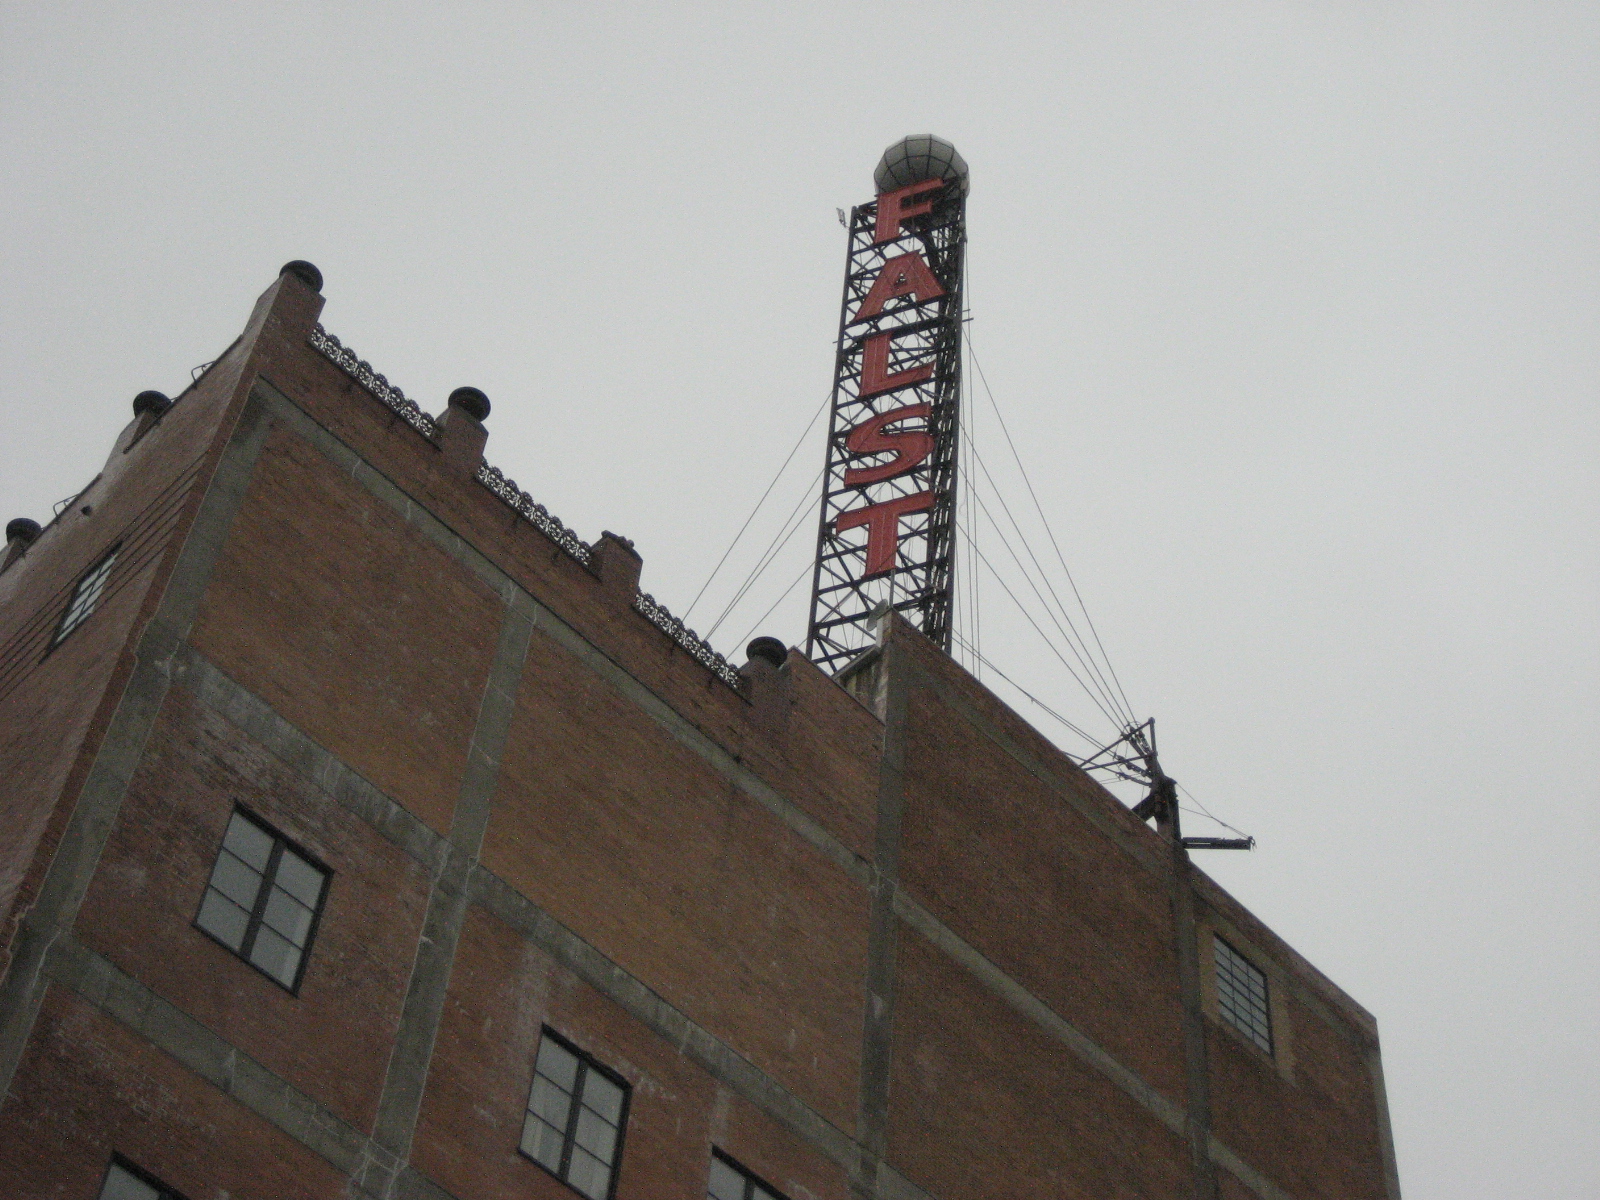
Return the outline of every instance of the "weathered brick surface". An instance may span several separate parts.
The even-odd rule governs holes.
[[[536,633],[527,658],[483,857],[486,865],[704,1027],[728,1040],[843,1128],[854,1124],[868,902],[865,890],[540,632]]]
[[[480,908],[469,913],[458,953],[414,1150],[416,1166],[459,1196],[490,1200],[571,1197],[571,1191],[517,1151],[541,1030],[547,1024],[622,1074],[632,1089],[617,1200],[703,1200],[713,1143],[775,1182],[791,1186],[792,1199],[845,1200],[848,1191],[842,1172],[739,1098],[731,1096],[674,1048]]]
[[[626,590],[568,555],[305,343],[321,300],[290,279],[262,301],[243,339],[98,485],[94,514],[66,518],[0,581],[0,645],[53,600],[104,546],[104,532],[199,462],[190,515],[259,375],[272,427],[214,569],[188,641],[221,675],[271,708],[235,717],[278,749],[269,750],[185,683],[185,649],[83,905],[75,934],[88,948],[341,1121],[371,1129],[387,1073],[429,1061],[412,1009],[410,1050],[389,1058],[414,967],[422,978],[437,954],[417,956],[432,868],[449,831],[510,591],[464,566],[456,536],[542,605],[515,697],[508,741],[498,763],[476,756],[474,786],[495,783],[482,861],[500,880],[482,902],[513,922],[530,901],[615,964],[615,971],[531,919],[516,931],[483,908],[467,908],[412,1148],[416,1167],[464,1200],[573,1194],[516,1153],[539,1029],[546,1021],[591,1050],[635,1086],[618,1198],[701,1198],[712,1146],[721,1146],[796,1200],[845,1200],[849,1137],[876,1134],[873,1071],[887,1061],[891,1165],[937,1198],[1191,1195],[1188,1145],[1148,1108],[1025,1014],[1044,1004],[1177,1108],[1189,1104],[1167,846],[1034,729],[925,640],[897,626],[907,672],[903,789],[882,769],[886,730],[879,717],[803,660],[739,693],[695,662],[629,606]],[[119,1025],[53,991],[0,1116],[0,1194],[89,1196],[113,1145],[200,1198],[344,1193],[331,1168]],[[1364,1058],[1373,1020],[1207,879],[1195,877],[1201,917],[1238,928],[1287,981],[1291,1063],[1267,1061],[1213,1022],[1207,1027],[1215,1133],[1291,1196],[1362,1197],[1382,1194],[1375,1101]],[[161,561],[0,701],[0,902],[10,887],[25,906],[131,667],[138,630],[155,610],[184,525]],[[336,872],[303,987],[297,998],[191,926],[228,814],[240,801],[305,845]],[[874,962],[893,1019],[867,1021],[871,876],[880,804],[900,805],[898,887],[982,958],[910,911],[954,957],[898,926],[896,953]],[[358,814],[307,777],[313,742],[404,807],[378,798]],[[1222,1200],[1256,1194],[1223,1172]],[[650,1026],[652,995],[677,1011]]]
[[[504,608],[486,586],[412,531],[393,512],[335,469],[304,441],[282,428],[273,430],[254,471],[248,494],[196,622],[191,641],[214,663],[441,833],[447,833]]]
[[[783,793],[809,812],[855,853],[867,858],[872,857],[883,736],[882,723],[869,710],[855,702],[809,661],[795,653],[790,659],[793,703],[785,736],[775,739],[777,769],[767,768],[768,756],[745,755]]]
[[[136,443],[128,445],[130,430],[124,430],[100,475],[0,577],[0,775],[7,783],[0,800],[0,954],[30,901],[66,815],[57,800],[74,793],[131,665],[129,649],[153,606],[152,583],[159,588],[174,535],[181,533],[184,504],[194,489],[197,463],[216,429],[219,387],[206,377]],[[49,643],[81,574],[118,542],[125,543],[97,611],[53,651]]]
[[[412,961],[430,884],[425,869],[391,844],[179,687],[172,689],[77,922],[80,940],[350,1124],[370,1128]],[[192,925],[234,805],[243,804],[320,859],[333,871],[324,910],[297,996],[290,993]]]
[[[1078,765],[988,688],[909,626],[897,622],[893,633],[921,678],[944,695],[947,702],[980,718],[990,733],[995,749],[1028,762],[1031,768],[1046,774],[1063,792],[1077,798],[1104,822],[1098,827],[1117,844],[1139,855],[1154,855],[1154,834]]]
[[[851,1194],[846,1170],[825,1157],[751,1103],[724,1087],[717,1087],[710,1106],[710,1144],[722,1150],[792,1200],[848,1200]]]
[[[131,579],[0,702],[0,794],[0,976],[4,976],[17,923],[25,917],[71,806],[62,798],[76,792],[130,665],[124,649],[143,609],[148,588],[160,565],[153,562]]]
[[[272,345],[300,339],[289,330],[311,327],[322,300],[294,281],[279,281],[259,299],[245,331],[143,436],[134,441],[135,424],[123,428],[100,475],[45,529],[24,556],[0,575],[0,672],[5,681],[0,703],[0,728],[9,731],[0,758],[9,796],[0,835],[0,980],[4,979],[17,926],[31,906],[129,672],[138,637],[159,601],[170,570],[243,402],[254,364],[270,359]],[[67,646],[45,657],[49,637],[77,579],[115,543],[130,541],[108,585],[104,610],[72,635],[75,655],[63,657]],[[140,517],[160,507],[161,520],[140,530]]]
[[[870,852],[880,728],[870,715],[807,662],[795,672],[795,708],[786,733],[776,738],[750,721],[749,704],[713,677],[644,618],[606,596],[599,580],[488,490],[449,471],[435,445],[398,418],[310,346],[284,347],[267,373],[270,381],[327,428],[565,620],[710,736],[744,760],[858,853]]]
[[[26,1057],[0,1111],[0,1192],[10,1200],[88,1200],[96,1195],[113,1152],[120,1153],[194,1200],[330,1200],[342,1196],[342,1181],[325,1162],[76,996],[54,987],[47,997]]]
[[[902,828],[901,881],[909,893],[978,950],[1180,1105],[1185,1092],[1178,982],[1171,908],[1165,880],[1101,835],[1077,808],[996,746],[990,734],[928,686],[913,686],[909,698],[906,790]],[[923,658],[924,670],[943,676],[959,674],[954,663]]]
[[[902,927],[896,991],[895,1052],[890,1123],[890,1162],[906,1176],[936,1196],[969,1200],[1013,1200],[1017,1197],[1163,1198],[1190,1195],[1187,1144],[1062,1045],[1016,1014],[910,930]]]
[[[1214,882],[1201,877],[1198,889],[1207,922],[1215,924],[1268,975],[1274,1001],[1276,1060],[1270,1059],[1211,1014],[1208,1031],[1214,1129],[1219,1136],[1291,1195],[1311,1197],[1385,1197],[1378,1105],[1365,1055],[1377,1042],[1376,1024],[1370,1014],[1341,991]],[[1212,970],[1210,943],[1202,938],[1202,970]]]
[[[1296,1065],[1292,1080],[1284,1080],[1267,1059],[1217,1024],[1208,1029],[1208,1054],[1212,1077],[1213,1127],[1219,1137],[1291,1195],[1307,1200],[1363,1200],[1385,1196],[1375,1103],[1362,1052],[1347,1031],[1339,1031],[1291,994],[1289,1006]]]

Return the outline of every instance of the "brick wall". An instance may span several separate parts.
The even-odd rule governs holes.
[[[102,472],[42,532],[38,539],[0,577],[0,775],[8,784],[0,798],[0,962],[8,962],[10,941],[40,882],[40,865],[49,859],[64,818],[57,801],[76,790],[131,666],[130,645],[152,609],[153,594],[165,579],[174,538],[180,538],[226,398],[227,364],[218,364],[135,442],[136,420],[118,438]],[[51,643],[80,576],[113,547],[121,547],[97,611],[56,648]]]
[[[105,850],[75,931],[81,942],[349,1123],[371,1126],[431,884],[427,870],[180,686],[173,688]],[[193,924],[234,805],[243,805],[302,846],[331,870],[323,918],[297,994],[287,992]]]
[[[557,1197],[573,1193],[516,1151],[540,1029],[548,1024],[619,1072],[634,1089],[617,1197],[699,1199],[713,1147],[731,1154],[796,1200],[1042,1196],[1387,1196],[1372,1020],[1206,879],[1175,867],[1170,847],[987,690],[902,624],[886,630],[883,658],[849,693],[799,657],[730,688],[634,611],[627,555],[586,567],[473,479],[471,458],[444,452],[306,342],[321,299],[291,276],[268,292],[230,356],[108,475],[105,520],[127,520],[198,463],[166,554],[13,691],[0,762],[16,771],[0,875],[55,899],[31,919],[30,977],[0,979],[0,1067],[11,1073],[0,1115],[0,1192],[90,1198],[114,1148],[199,1199],[256,1196]],[[192,926],[233,806],[244,805],[324,860],[334,875],[299,995],[291,995]],[[1284,1053],[1275,1061],[1243,1045],[1179,971],[1181,913],[1197,912],[1201,970],[1213,928],[1246,943],[1279,989]],[[0,580],[0,639],[25,626],[96,553],[85,525],[61,525]]]
[[[299,437],[275,427],[263,448],[232,534],[215,568],[190,639],[195,647],[222,670],[441,833],[448,831],[496,638],[500,601],[480,581],[414,534],[388,509],[338,472]]]
[[[1173,924],[1164,877],[1151,868],[1151,855],[1135,859],[1096,829],[1092,819],[993,740],[1003,730],[972,709],[970,718],[930,686],[912,687],[908,726],[909,764],[901,878],[910,894],[1001,968],[1059,1012],[1068,1013],[1093,1038],[1166,1095],[1182,1102],[1184,1069]],[[920,665],[939,675],[954,674],[954,664],[928,658]],[[1065,778],[1076,769],[1058,761],[1052,765]],[[1133,830],[1153,843],[1155,835]]]
[[[121,1153],[194,1200],[219,1200],[223,1197],[272,1197],[276,1200],[330,1200],[340,1194],[340,1176],[319,1157],[80,998],[56,989],[47,999],[7,1102],[0,1148],[0,1177],[7,1197],[96,1197],[113,1151]]]
[[[933,1195],[988,1200],[1025,1196],[1162,1197],[1188,1195],[1188,1156],[1185,1142],[1055,1040],[1018,1014],[916,934],[903,935],[896,998],[896,1055],[891,1126],[891,1155],[909,1177]]]

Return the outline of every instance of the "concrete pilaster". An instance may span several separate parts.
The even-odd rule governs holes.
[[[435,876],[379,1104],[371,1147],[351,1179],[354,1188],[371,1196],[394,1197],[396,1181],[409,1156],[456,952],[469,901],[469,884],[479,858],[517,692],[536,617],[531,600],[522,591],[510,589],[495,656],[486,684],[442,863]]]
[[[883,744],[878,790],[873,862],[869,883],[871,899],[858,1126],[858,1136],[863,1148],[861,1174],[852,1184],[860,1197],[878,1196],[880,1169],[886,1153],[893,1049],[893,1027],[898,920],[896,913],[904,790],[905,751],[910,667],[890,628],[881,663],[886,691]]]

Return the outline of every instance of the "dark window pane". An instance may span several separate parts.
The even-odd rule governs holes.
[[[299,949],[263,925],[258,930],[255,942],[251,950],[250,961],[271,975],[286,987],[293,987],[301,955]]]
[[[781,1195],[762,1184],[742,1167],[714,1153],[711,1162],[707,1200],[786,1200]]]
[[[236,951],[242,948],[249,921],[249,914],[228,900],[217,891],[208,888],[197,921],[200,927]]]
[[[569,1094],[561,1090],[552,1080],[536,1075],[528,1109],[556,1128],[565,1130],[569,1121],[572,1100]]]
[[[324,873],[287,848],[282,853],[274,882],[309,908],[315,908],[320,898],[324,877]]]
[[[611,1164],[617,1130],[614,1125],[607,1122],[585,1106],[580,1110],[575,1131],[576,1144],[591,1153],[604,1163]]]
[[[312,910],[276,886],[272,888],[263,913],[263,920],[266,926],[279,933],[288,941],[298,947],[304,945],[312,923]]]
[[[721,1159],[712,1157],[708,1191],[708,1200],[745,1200],[745,1178]]]
[[[553,1080],[564,1090],[570,1093],[575,1088],[578,1060],[575,1055],[548,1037],[543,1039],[539,1050],[536,1069],[541,1074]]]
[[[574,1146],[568,1172],[568,1182],[579,1191],[593,1200],[605,1200],[610,1180],[610,1171],[608,1166],[578,1147]]]
[[[219,853],[210,881],[212,886],[247,911],[253,910],[260,890],[262,875],[225,849]]]
[[[564,1133],[551,1127],[530,1112],[525,1120],[521,1146],[523,1152],[553,1172],[559,1172]]]
[[[273,838],[248,819],[236,812],[232,817],[224,839],[224,846],[239,858],[259,871],[265,871],[273,845]]]
[[[65,611],[52,643],[57,645],[80,624],[90,616],[95,609],[109,577],[116,558],[114,550],[80,580]]]
[[[620,1121],[624,1093],[620,1087],[597,1071],[590,1071],[585,1080],[584,1103],[609,1122],[614,1125]]]
[[[607,1200],[621,1151],[623,1114],[626,1107],[627,1088],[609,1078],[591,1058],[566,1046],[547,1030],[537,1052],[520,1147],[522,1153],[535,1160],[591,1200]]]
[[[295,988],[327,884],[328,873],[289,847],[283,838],[240,811],[233,812],[225,832],[196,923],[290,991]]]
[[[1273,1052],[1266,975],[1220,938],[1214,938],[1214,947],[1219,1015],[1267,1053]]]
[[[126,1170],[118,1164],[112,1163],[100,1194],[100,1200],[160,1200],[160,1191]]]

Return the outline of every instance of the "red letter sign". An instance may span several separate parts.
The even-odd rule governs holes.
[[[902,407],[871,418],[852,429],[846,439],[847,448],[856,455],[891,452],[897,456],[888,463],[862,468],[847,468],[842,479],[846,486],[860,486],[881,481],[912,470],[927,458],[935,448],[934,438],[927,431],[882,432],[886,425],[918,417],[927,418],[931,410],[930,404],[922,403]]]
[[[839,533],[866,524],[868,531],[866,565],[862,578],[869,578],[891,572],[895,565],[899,534],[899,521],[901,517],[929,510],[933,505],[933,492],[926,491],[890,500],[841,514],[834,523]]]
[[[890,259],[886,262],[851,324],[879,315],[889,299],[914,293],[919,304],[944,295],[944,291],[920,254],[913,252]]]
[[[892,331],[869,336],[865,341],[858,396],[865,398],[931,379],[935,366],[931,363],[890,374],[888,372],[888,358]]]
[[[898,238],[901,224],[909,218],[929,212],[933,203],[933,194],[945,186],[945,180],[927,180],[878,195],[877,202],[874,245]]]

